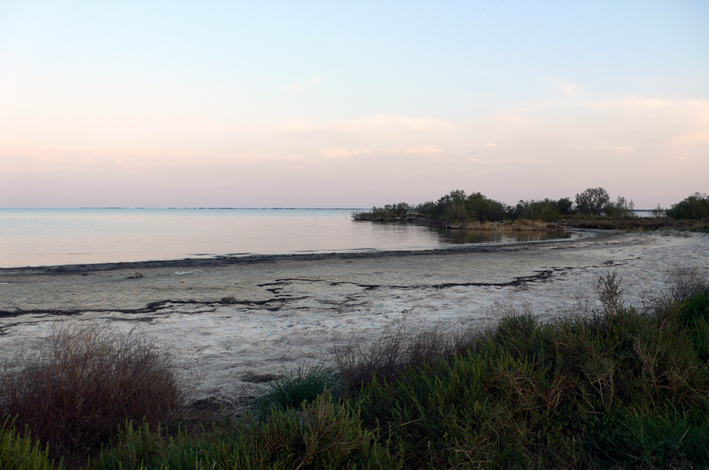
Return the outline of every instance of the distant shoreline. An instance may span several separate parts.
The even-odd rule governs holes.
[[[100,207],[83,206],[76,208],[3,208],[10,210],[14,209],[23,210],[60,210],[64,209],[69,210],[328,210],[357,211],[366,210],[366,208],[354,207],[356,208],[342,207],[308,207],[304,208],[292,207],[128,207],[114,206]]]

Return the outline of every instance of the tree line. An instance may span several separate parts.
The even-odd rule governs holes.
[[[479,192],[467,194],[462,190],[455,190],[435,201],[430,201],[415,205],[406,203],[388,204],[382,207],[373,207],[372,211],[355,213],[353,218],[361,220],[388,220],[412,216],[423,217],[435,222],[450,223],[467,221],[494,222],[506,220],[527,219],[553,221],[569,216],[635,217],[633,201],[621,196],[612,201],[605,188],[598,187],[588,189],[576,195],[573,201],[567,197],[556,200],[547,198],[540,200],[520,200],[514,207],[489,198]],[[653,212],[656,217],[665,216],[675,219],[709,220],[709,195],[696,193],[665,210],[658,206]]]

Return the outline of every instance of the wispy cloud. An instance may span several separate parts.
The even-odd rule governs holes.
[[[612,147],[603,146],[599,146],[595,148],[598,150],[615,152],[621,154],[628,153],[632,153],[637,151],[637,149],[633,147],[616,146]]]
[[[403,149],[403,153],[408,154],[429,154],[427,155],[435,154],[439,154],[444,151],[440,146],[432,145],[427,145],[429,146],[410,147]]]
[[[552,83],[563,93],[566,95],[572,95],[576,94],[579,90],[578,86],[568,82],[563,81],[556,79],[551,79]]]
[[[349,158],[360,155],[368,155],[372,153],[372,149],[368,149],[368,148],[356,150],[351,150],[340,148],[331,148],[323,151],[323,156],[330,158]]]
[[[7,185],[0,186],[0,200],[10,201],[45,194],[50,206],[53,195],[78,187],[77,194],[91,195],[97,178],[109,178],[114,182],[101,193],[101,197],[119,199],[135,191],[135,199],[161,200],[151,188],[190,187],[193,194],[209,194],[214,198],[271,198],[267,188],[276,188],[292,205],[308,205],[312,187],[338,197],[338,203],[356,205],[382,204],[411,193],[411,202],[432,198],[457,187],[481,192],[508,202],[529,198],[573,196],[587,187],[604,186],[610,192],[632,198],[638,206],[667,205],[693,191],[708,191],[705,175],[709,173],[709,100],[672,100],[637,97],[620,97],[611,99],[578,101],[558,100],[501,109],[471,121],[453,121],[417,116],[375,115],[365,119],[337,120],[322,123],[292,119],[279,125],[245,128],[197,120],[194,126],[147,125],[123,128],[118,137],[83,139],[82,129],[67,127],[56,142],[42,133],[34,140],[27,129],[20,140],[9,119],[0,129],[0,162]]]

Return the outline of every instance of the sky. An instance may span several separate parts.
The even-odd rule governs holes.
[[[508,204],[531,199],[572,197],[590,187],[604,187],[614,200],[619,195],[634,201],[636,208],[668,207],[695,192],[709,193],[709,3],[705,1],[395,1],[309,2],[55,1],[0,1],[0,207],[368,207],[400,202],[417,203],[434,200],[455,189],[480,193]]]

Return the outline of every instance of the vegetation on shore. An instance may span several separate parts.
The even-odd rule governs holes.
[[[355,220],[387,222],[404,221],[436,225],[457,229],[496,230],[524,230],[536,223],[539,230],[557,231],[564,227],[631,230],[629,229],[656,230],[661,228],[684,230],[709,231],[709,195],[696,193],[667,209],[657,208],[653,210],[653,218],[635,218],[634,203],[619,195],[613,202],[604,188],[589,188],[576,196],[573,202],[570,198],[520,201],[514,206],[490,199],[480,193],[467,194],[461,190],[455,190],[437,200],[415,205],[404,203],[390,204],[367,211],[354,212],[352,216]]]
[[[621,281],[613,272],[599,278],[595,287],[601,306],[543,324],[529,312],[505,312],[498,324],[486,330],[446,334],[435,329],[414,333],[401,328],[366,346],[355,342],[337,348],[337,370],[304,369],[274,384],[252,413],[235,422],[203,416],[197,422],[185,411],[182,388],[169,361],[148,343],[101,330],[87,329],[93,347],[83,348],[72,338],[86,338],[85,330],[65,330],[54,335],[42,352],[7,365],[0,378],[0,468],[183,469],[281,468],[286,469],[395,468],[696,468],[709,466],[709,286],[699,269],[683,268],[672,270],[672,287],[638,309],[624,306]],[[56,391],[39,401],[36,391],[46,381]],[[41,406],[47,418],[38,425],[35,406]],[[84,431],[96,427],[103,430],[95,439]],[[103,395],[107,389],[117,397]]]

